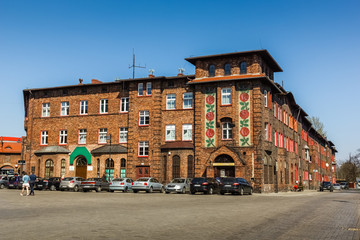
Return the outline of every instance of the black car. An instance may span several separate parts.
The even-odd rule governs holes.
[[[47,185],[47,180],[39,177],[37,177],[34,184],[34,189],[39,190],[41,190],[46,189]]]
[[[11,177],[9,178],[8,189],[21,189],[22,187],[22,182],[23,184],[22,177],[18,176],[20,177],[13,176],[15,177]]]
[[[47,179],[46,187],[45,188],[50,190],[53,191],[58,190],[60,189],[60,185],[61,179],[60,177],[50,177],[52,178]]]
[[[331,182],[327,181],[323,181],[322,183],[321,181],[320,187],[320,191],[329,190],[331,192],[333,192],[333,184],[332,186]]]
[[[229,193],[242,195],[245,193],[252,195],[253,188],[252,188],[251,184],[246,181],[245,179],[241,178],[227,177],[229,178],[223,178],[221,179],[220,188],[220,194],[224,195],[225,193]]]
[[[190,184],[190,192],[191,194],[195,194],[197,192],[202,192],[205,194],[209,194],[218,193],[220,189],[219,186],[219,184],[217,180],[213,178],[204,177],[200,177],[198,178],[193,178]]]
[[[94,190],[97,192],[102,192],[100,191],[104,190],[110,191],[109,185],[110,185],[108,181],[106,179],[100,178],[89,178],[81,182],[81,189],[85,192],[89,191]]]

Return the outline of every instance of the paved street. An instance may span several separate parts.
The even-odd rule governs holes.
[[[292,192],[286,193],[255,194],[251,196],[213,195],[186,195],[172,194],[168,195],[157,193],[150,194],[142,193],[109,193],[105,192],[97,193],[36,191],[36,196],[20,197],[19,191],[3,189],[0,193],[0,239],[152,239],[323,239],[360,240],[360,192],[352,191],[333,192],[335,193],[308,191],[297,193]]]

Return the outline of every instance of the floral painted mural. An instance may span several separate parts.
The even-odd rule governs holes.
[[[239,116],[240,114],[239,121],[239,142],[240,146],[250,146],[252,145],[251,132],[250,133],[251,125],[251,115],[250,117],[251,109],[251,90],[245,88],[240,86],[239,91]]]
[[[216,145],[216,136],[215,132],[216,122],[216,94],[215,89],[211,88],[207,88],[209,89],[206,89],[205,100],[205,147],[215,147]]]

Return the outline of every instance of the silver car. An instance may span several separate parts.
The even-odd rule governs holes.
[[[117,190],[125,192],[132,189],[133,180],[129,178],[114,178],[110,183],[110,191],[113,192]]]
[[[164,187],[157,179],[150,177],[144,177],[137,179],[132,186],[133,192],[136,193],[139,191],[145,191],[148,193],[150,193],[154,191],[160,191],[162,194],[164,191]]]
[[[167,194],[171,192],[181,193],[185,194],[185,193],[190,191],[190,188],[191,178],[175,178],[169,183],[165,186],[165,191]]]
[[[60,182],[60,186],[59,187],[61,191],[68,190],[73,190],[75,192],[79,191],[81,184],[81,182],[86,180],[80,177],[66,177]]]

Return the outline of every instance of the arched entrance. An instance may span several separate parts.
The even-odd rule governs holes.
[[[12,166],[8,165],[1,167],[0,170],[0,174],[3,175],[10,175],[14,174],[14,168]]]
[[[235,164],[233,158],[232,158],[228,155],[222,154],[224,155],[219,155],[219,156],[215,158],[215,160],[213,164],[214,168],[214,173],[215,177],[235,177]]]
[[[87,161],[85,157],[81,156],[80,155],[76,161],[76,174],[75,172],[76,177],[81,177],[85,179],[87,178]]]

